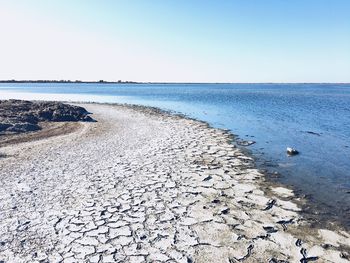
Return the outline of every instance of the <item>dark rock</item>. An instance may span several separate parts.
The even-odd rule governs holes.
[[[268,233],[274,233],[278,231],[278,230],[271,226],[263,226],[263,229]]]
[[[223,209],[220,214],[226,215],[229,214],[230,210],[229,208],[225,208],[227,209]]]
[[[38,124],[24,123],[15,123],[10,127],[6,129],[6,131],[18,133],[30,131],[33,131],[40,130],[40,126]]]
[[[0,132],[7,130],[7,128],[11,127],[11,124],[5,123],[0,123]]]
[[[87,114],[91,114],[81,107],[70,105],[58,102],[35,102],[20,100],[0,100],[0,134],[11,133],[21,133],[31,131],[35,131],[41,129],[38,123],[40,122],[49,121],[61,122],[66,121],[81,121],[88,122],[95,121]]]
[[[210,176],[207,176],[207,177],[202,180],[204,181],[208,181],[212,179],[212,176],[208,175]]]
[[[40,119],[51,120],[52,120],[52,118],[53,112],[48,110],[44,110],[40,112],[38,112],[38,116]]]
[[[290,155],[290,156],[299,154],[299,150],[298,152],[296,149],[289,147],[287,147],[287,151],[286,149],[288,155]]]
[[[256,143],[255,141],[250,141],[242,140],[238,140],[236,141],[238,145],[243,146],[249,146]]]

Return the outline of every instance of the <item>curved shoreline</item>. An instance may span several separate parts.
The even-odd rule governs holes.
[[[267,166],[265,165],[266,159],[257,156],[251,149],[246,146],[237,143],[239,136],[238,134],[233,134],[229,129],[217,128],[229,134],[237,147],[241,149],[244,154],[254,159],[254,167],[264,174],[269,183],[277,186],[281,186],[293,189],[294,193],[299,199],[305,200],[299,203],[302,207],[302,213],[313,221],[314,227],[320,227],[326,225],[331,229],[343,228],[349,231],[350,227],[347,217],[345,219],[341,218],[339,214],[334,214],[334,208],[330,208],[318,202],[313,202],[305,195],[303,191],[298,190],[295,186],[282,182],[278,177],[285,175],[277,168],[277,176],[275,168],[273,173],[267,164]],[[43,130],[34,132],[29,132],[25,134],[15,134],[8,136],[0,136],[0,148],[13,143],[19,143],[29,141],[34,141],[43,138],[65,134],[72,132],[80,126],[79,122],[43,122],[40,124],[45,126]],[[67,104],[87,104],[108,105],[112,105],[129,107],[149,112],[153,111],[159,114],[168,114],[200,122],[207,125],[210,128],[215,128],[207,122],[196,118],[194,118],[180,112],[162,109],[157,107],[147,106],[136,104],[106,103],[91,102],[57,101],[58,102],[63,102]],[[33,102],[41,102],[36,100]]]
[[[16,228],[12,241],[0,248],[0,260],[5,257],[24,261],[33,255],[33,244],[42,244],[35,230],[40,226],[46,235],[42,242],[52,244],[51,251],[57,251],[56,256],[68,259],[72,257],[78,261],[98,257],[112,256],[116,261],[116,252],[98,252],[103,243],[99,236],[103,235],[116,246],[120,246],[126,261],[138,258],[152,260],[173,259],[176,263],[191,259],[195,262],[211,262],[215,259],[224,262],[228,260],[249,262],[287,260],[293,262],[310,257],[315,257],[332,262],[347,262],[349,234],[343,231],[318,230],[310,227],[300,213],[300,208],[295,204],[293,192],[284,187],[271,187],[271,197],[261,190],[265,180],[264,175],[252,166],[252,159],[228,143],[230,135],[222,130],[209,127],[206,123],[164,113],[150,108],[115,105],[84,104],[92,113],[96,112],[98,122],[85,124],[83,130],[37,142],[29,142],[16,147],[6,147],[5,151],[14,153],[7,163],[0,163],[4,189],[15,189],[17,208],[13,209],[4,202],[5,197],[1,196],[1,205],[5,211],[5,225]],[[28,188],[36,194],[37,211],[42,211],[43,215],[40,220],[26,210],[26,217],[33,217],[28,223],[21,221],[9,223],[8,219],[22,217],[20,208],[27,209],[33,197]],[[57,190],[64,192],[66,214],[62,215],[62,208],[55,203],[42,203],[40,198],[47,195],[57,198]],[[102,212],[93,219],[95,227],[84,232],[93,211]],[[27,237],[28,249],[21,252],[17,249],[23,237]],[[160,238],[166,247],[157,247],[157,233],[165,238]],[[51,193],[47,192],[57,180],[59,188]],[[153,198],[145,200],[143,189],[148,189],[147,196],[157,195]],[[52,182],[43,181],[39,174],[51,177]],[[49,220],[47,204],[51,209],[55,217]],[[18,169],[14,165],[22,157],[23,162]],[[114,188],[110,188],[112,180],[119,180]],[[44,156],[48,159],[43,163],[35,165]],[[32,190],[31,176],[37,179]],[[142,240],[139,228],[147,233]],[[97,229],[96,236],[86,234]],[[107,234],[97,232],[103,228],[107,230]],[[20,180],[20,187],[14,180],[17,176]],[[89,166],[89,170],[84,170],[82,163]],[[134,206],[135,199],[140,199],[138,205]],[[6,231],[1,236],[13,235]],[[118,196],[118,200],[112,202],[113,196]],[[86,222],[79,215],[87,216]],[[53,257],[44,250],[46,257]],[[111,235],[117,228],[117,236]],[[67,185],[76,190],[71,192]],[[104,205],[105,200],[112,204]],[[98,221],[105,221],[101,226]],[[91,196],[85,196],[91,191]],[[67,245],[64,240],[70,240]],[[74,231],[74,238],[70,239]]]
[[[346,219],[342,220],[335,214],[330,215],[330,208],[325,209],[324,204],[314,203],[301,191],[296,189],[294,186],[281,182],[271,170],[264,164],[266,160],[255,155],[249,147],[249,146],[240,145],[236,142],[240,135],[238,134],[233,134],[229,129],[217,128],[207,122],[187,115],[180,112],[169,110],[165,110],[158,107],[139,105],[141,104],[115,103],[83,102],[75,102],[63,101],[66,103],[71,103],[79,105],[82,104],[93,104],[102,105],[121,106],[148,112],[148,113],[153,112],[157,114],[163,114],[192,120],[203,124],[212,129],[218,129],[230,136],[230,143],[234,143],[234,145],[242,151],[242,153],[255,160],[252,162],[253,168],[258,169],[260,173],[264,174],[266,180],[265,184],[265,188],[269,188],[270,186],[279,187],[284,187],[292,190],[295,196],[298,200],[298,204],[302,209],[300,212],[303,216],[308,217],[308,220],[313,227],[318,228],[326,226],[329,229],[335,230],[342,229],[346,231],[350,231],[350,227],[349,223]],[[278,176],[281,176],[280,172],[278,170]],[[258,162],[262,162],[262,164],[258,164]],[[323,213],[320,213],[322,209]]]
[[[280,182],[275,178],[275,174],[272,175],[268,168],[262,164],[258,165],[258,161],[266,161],[256,156],[250,149],[237,143],[237,139],[239,135],[231,133],[229,129],[216,128],[212,126],[207,122],[189,116],[175,111],[169,111],[156,107],[146,106],[135,104],[106,103],[88,102],[81,102],[59,101],[68,104],[74,104],[78,105],[83,104],[89,104],[117,106],[121,106],[143,111],[150,113],[170,115],[196,121],[208,126],[208,128],[219,129],[226,133],[231,137],[231,141],[235,143],[234,145],[240,149],[244,154],[254,159],[253,166],[263,173],[268,182],[266,182],[267,188],[270,186],[280,186],[289,188],[295,191],[293,187]],[[77,130],[81,124],[78,122],[42,122],[43,130],[21,134],[15,134],[8,136],[4,136],[0,137],[0,148],[8,145],[38,140],[55,136],[68,134]],[[302,208],[301,213],[313,221],[313,226],[317,228],[326,224],[327,228],[334,229],[343,228],[348,231],[349,229],[347,225],[336,216],[331,217],[327,214],[321,217],[320,211],[320,207],[308,200],[302,192],[297,195],[294,191],[295,196],[300,200],[298,203]]]

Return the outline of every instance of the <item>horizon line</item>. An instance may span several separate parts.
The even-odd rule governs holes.
[[[78,83],[85,84],[141,84],[350,84],[350,82],[184,82],[150,81],[124,81],[120,80],[116,81],[100,80],[93,80],[89,81],[85,80],[18,80],[13,79],[9,80],[0,80],[0,83],[71,83],[80,84]]]

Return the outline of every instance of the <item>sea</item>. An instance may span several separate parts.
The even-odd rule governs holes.
[[[258,168],[266,171],[269,179],[293,188],[298,195],[308,199],[305,209],[310,216],[315,215],[328,221],[338,221],[348,229],[350,225],[350,84],[122,84],[94,83],[0,83],[0,99],[23,99],[75,101],[134,104],[155,107],[207,122],[213,127],[227,129],[236,135],[236,139],[256,142],[244,149],[256,159]],[[287,146],[299,150],[299,155],[290,156],[286,153]]]

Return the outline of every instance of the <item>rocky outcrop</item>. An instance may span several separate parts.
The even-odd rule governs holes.
[[[0,100],[0,134],[17,133],[40,130],[41,128],[39,124],[40,122],[49,121],[57,122],[70,121],[95,121],[89,116],[89,113],[83,107],[75,106],[58,102],[35,102],[20,100]]]

